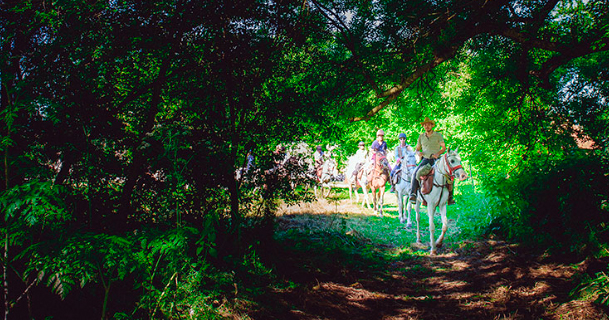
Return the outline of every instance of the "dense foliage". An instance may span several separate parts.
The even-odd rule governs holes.
[[[385,129],[390,148],[397,143],[397,134],[404,131],[414,145],[424,116],[434,117],[449,146],[460,148],[466,167],[481,190],[471,210],[486,210],[486,218],[463,230],[472,236],[496,235],[548,249],[551,254],[606,255],[609,242],[608,212],[609,82],[609,17],[607,0],[469,1],[357,1],[335,0],[285,1],[208,1],[172,0],[144,1],[0,1],[0,113],[2,164],[1,183],[4,318],[20,315],[69,318],[93,310],[102,318],[217,317],[222,293],[234,290],[233,284],[273,278],[255,253],[272,241],[273,213],[280,200],[295,202],[312,198],[310,192],[267,173],[278,160],[272,152],[281,143],[295,155],[298,141],[313,145],[339,144],[340,164],[354,152],[358,141],[371,142],[377,129]],[[234,173],[246,164],[248,152],[254,155],[257,174],[239,181]],[[590,142],[590,149],[582,149],[582,142]],[[79,309],[57,307],[78,304]]]

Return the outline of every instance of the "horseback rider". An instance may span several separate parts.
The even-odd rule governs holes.
[[[354,171],[352,172],[352,176],[358,175],[357,174],[357,173],[365,163],[367,160],[369,152],[368,151],[364,142],[363,141],[359,141],[358,145],[358,149],[354,156],[354,160],[356,164],[355,167]]]
[[[406,134],[401,132],[398,136],[399,140],[399,144],[394,150],[395,157],[396,161],[396,165],[392,170],[390,174],[392,185],[390,192],[395,192],[395,185],[399,183],[400,177],[400,172],[402,164],[413,150],[411,146],[406,143]]]
[[[289,155],[286,150],[286,149],[283,145],[279,144],[278,144],[275,149],[272,153],[272,162],[273,166],[269,169],[264,172],[267,174],[273,174],[279,171],[285,170],[285,168],[284,167],[289,160]]]
[[[276,164],[281,166],[286,164],[285,163],[289,160],[289,155],[286,150],[285,146],[278,144],[276,147],[275,151],[273,152],[275,159]]]
[[[323,149],[321,145],[318,145],[314,154],[315,171],[319,177],[320,175],[321,169],[323,165],[324,161],[324,154]]]
[[[318,161],[323,158],[324,153],[323,151],[323,147],[320,145],[319,144],[316,148],[316,151],[314,153],[314,157],[315,161]]]
[[[377,132],[377,139],[373,142],[371,146],[372,154],[370,161],[370,168],[372,168],[376,162],[377,156],[379,153],[379,157],[384,156],[387,154],[387,150],[388,150],[386,141],[384,141],[384,132],[381,128]],[[390,170],[392,169],[390,168],[387,163],[386,167]]]
[[[377,153],[381,152],[384,156],[387,152],[387,144],[385,140],[384,142],[384,131],[380,128],[377,132],[377,136],[376,140],[374,140],[370,148],[371,148],[372,153],[370,158],[371,164],[371,165],[375,162]]]
[[[416,178],[416,174],[421,167],[427,164],[433,166],[435,162],[446,150],[445,143],[442,134],[433,130],[435,122],[426,117],[424,121],[420,124],[424,127],[425,132],[419,135],[415,149],[416,153],[422,159],[413,173],[412,180],[412,186],[410,196],[411,203],[416,203],[416,197],[419,186],[419,182]],[[455,203],[453,198],[452,191],[449,194],[448,204],[451,205]]]

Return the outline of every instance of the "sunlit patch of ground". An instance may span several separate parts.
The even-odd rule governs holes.
[[[253,315],[254,319],[502,319],[609,319],[604,309],[588,301],[571,301],[569,294],[573,287],[572,279],[578,271],[573,266],[544,262],[518,246],[498,241],[465,241],[459,244],[442,248],[436,256],[428,256],[429,232],[422,227],[422,244],[414,242],[416,228],[395,227],[386,223],[398,218],[394,207],[389,209],[384,217],[377,217],[373,212],[347,200],[337,201],[322,199],[313,203],[296,206],[282,206],[277,221],[278,232],[296,229],[306,233],[318,230],[342,230],[345,243],[367,244],[397,259],[382,265],[381,269],[363,272],[338,264],[324,264],[322,269],[310,265],[304,272],[293,273],[307,257],[285,257],[285,262],[294,261],[294,265],[283,276],[289,279],[298,279],[300,286],[276,292],[267,297],[269,305]],[[377,234],[367,229],[373,223],[379,225]],[[387,194],[385,204],[393,195],[395,205],[395,195]]]

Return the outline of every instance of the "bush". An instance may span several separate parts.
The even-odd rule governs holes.
[[[609,242],[609,233],[605,223],[607,215],[606,201],[609,197],[607,186],[609,182],[608,170],[600,161],[588,156],[573,156],[552,162],[542,159],[532,160],[517,176],[498,182],[493,189],[493,194],[500,199],[499,212],[492,225],[499,234],[511,240],[521,242],[554,255],[574,255],[581,257],[599,252],[603,244]]]

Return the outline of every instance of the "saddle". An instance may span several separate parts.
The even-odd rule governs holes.
[[[319,166],[317,167],[316,168],[316,175],[318,179],[321,179],[323,172],[323,166]]]
[[[428,194],[432,191],[434,184],[433,182],[434,178],[435,169],[428,164],[419,169],[417,173],[417,178],[420,182],[420,192],[424,195]],[[454,186],[453,181],[454,177],[449,177],[447,185],[449,191],[453,191],[452,190]]]
[[[424,195],[429,194],[433,188],[433,181],[435,170],[431,165],[427,164],[419,169],[417,172],[417,177],[416,177],[420,182],[420,192]]]
[[[361,166],[358,170],[356,174],[357,179],[358,181],[362,179],[363,175],[365,174],[365,170],[364,166]]]
[[[392,177],[392,181],[394,185],[396,185],[400,183],[401,179],[401,173],[402,169],[400,168],[399,167],[394,173]]]
[[[394,173],[392,177],[393,184],[395,185],[399,184],[402,179],[402,173],[403,169],[402,168],[398,168]],[[406,182],[411,183],[412,178],[410,173],[408,172],[405,177],[404,176]]]

